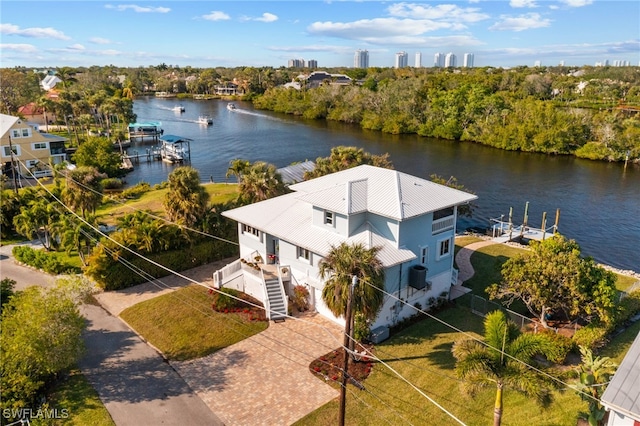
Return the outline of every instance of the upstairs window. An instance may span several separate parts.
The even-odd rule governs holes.
[[[27,138],[31,136],[31,129],[28,127],[24,128],[18,129],[12,129],[11,133],[11,137],[14,138]]]
[[[449,207],[444,209],[438,210],[433,213],[433,220],[436,220],[451,216],[453,216],[454,212],[454,207]]]
[[[3,157],[11,157],[11,146],[7,145],[3,146],[2,147],[2,153]],[[17,156],[20,156],[20,147],[16,145],[12,145],[13,150],[13,154]]]
[[[334,218],[335,220],[334,212],[324,210],[324,224],[332,226],[334,225]]]
[[[310,259],[310,251],[306,249],[301,247],[297,247],[297,254],[298,258],[303,259],[309,261]]]
[[[251,234],[255,236],[255,237],[259,237],[260,235],[260,231],[257,229],[245,224],[243,224],[243,229],[242,227],[243,234]]]
[[[47,143],[45,142],[41,142],[39,143],[35,143],[32,145],[34,150],[48,149],[47,148]]]
[[[439,241],[439,246],[438,257],[439,259],[450,255],[451,251],[451,239],[447,239]]]

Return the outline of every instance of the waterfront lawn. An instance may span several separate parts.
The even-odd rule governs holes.
[[[86,425],[105,426],[110,426],[115,425],[99,397],[97,393],[89,383],[82,373],[77,368],[72,370],[57,383],[53,392],[49,395],[48,400],[49,409],[57,409],[59,414],[66,408],[69,418],[54,420],[47,420],[46,425],[52,426],[63,425],[82,426]],[[32,420],[31,424],[35,426],[45,423],[36,420]]]
[[[123,311],[120,316],[125,321],[146,340],[161,351],[168,359],[182,361],[202,357],[245,339],[266,329],[269,324],[265,321],[251,321],[245,313],[217,313],[211,307],[213,299],[206,289],[198,285],[191,285],[175,291],[137,304]]]
[[[428,396],[468,425],[486,425],[492,423],[495,388],[488,388],[480,392],[473,398],[462,391],[454,372],[455,361],[450,351],[454,341],[468,336],[432,319],[426,319],[394,335],[391,339],[376,346],[377,356]],[[346,425],[367,425],[410,424],[419,425],[456,424],[451,418],[385,366],[378,363],[364,383],[365,390],[359,390],[352,386],[347,387]],[[554,392],[554,402],[544,410],[529,398],[507,389],[504,394],[503,423],[511,425],[575,425],[578,413],[587,409],[586,404],[572,391]],[[475,315],[465,308],[456,306],[438,313],[436,317],[480,339],[482,331],[482,318]],[[304,426],[336,424],[338,420],[339,405],[337,398],[298,421],[296,425]]]
[[[101,221],[109,225],[115,225],[117,219],[128,213],[134,213],[139,210],[149,211],[158,216],[164,217],[165,213],[163,204],[165,196],[169,191],[168,187],[150,190],[136,199],[123,202],[110,201],[105,203],[97,209],[96,214]],[[239,193],[238,185],[233,184],[215,183],[204,183],[202,185],[210,195],[209,204],[225,203],[235,199]]]

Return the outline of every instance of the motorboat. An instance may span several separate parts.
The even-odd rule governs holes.
[[[179,113],[185,112],[185,110],[184,106],[180,105],[176,105],[172,110],[176,112],[181,112]]]
[[[198,119],[198,123],[201,124],[207,125],[211,125],[213,124],[213,120],[210,116],[206,115],[200,115]]]
[[[227,109],[231,111],[233,111],[237,109],[237,107],[232,103],[228,103],[227,105]]]

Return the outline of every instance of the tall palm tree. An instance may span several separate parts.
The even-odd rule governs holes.
[[[169,191],[166,195],[164,201],[164,206],[170,220],[175,221],[185,226],[190,227],[194,225],[204,216],[208,206],[209,195],[201,185],[198,171],[192,167],[188,166],[176,168],[169,176]]]
[[[326,257],[319,264],[319,271],[321,279],[326,280],[322,293],[323,300],[334,315],[341,317],[346,317],[347,306],[352,278],[356,276],[359,283],[353,291],[352,305],[355,312],[363,314],[367,319],[374,320],[385,301],[383,292],[385,275],[383,265],[377,256],[380,248],[376,247],[368,248],[361,244],[348,244],[344,242],[337,246],[333,246]]]
[[[464,385],[466,390],[473,394],[481,388],[489,386],[496,386],[496,396],[494,408],[494,426],[500,426],[503,408],[503,390],[512,389],[534,398],[543,405],[551,403],[553,383],[549,378],[540,374],[529,367],[535,355],[544,354],[547,348],[547,343],[539,334],[521,333],[517,326],[507,318],[503,312],[498,310],[488,314],[485,320],[485,339],[486,345],[476,340],[470,339],[458,341],[453,345],[452,352],[456,360],[456,374],[465,380]]]
[[[250,167],[250,163],[248,160],[238,159],[240,158],[230,161],[230,165],[228,169],[226,174],[226,178],[228,178],[235,175],[238,182],[240,184],[242,176]]]
[[[240,187],[241,198],[245,201],[251,203],[265,200],[286,193],[286,188],[279,173],[274,165],[259,161],[253,164],[242,176]]]
[[[88,213],[94,213],[96,208],[99,206],[102,200],[102,187],[100,180],[107,175],[100,174],[95,167],[81,166],[67,173],[66,187],[63,194],[63,198],[66,204],[76,211],[79,211],[85,219]]]

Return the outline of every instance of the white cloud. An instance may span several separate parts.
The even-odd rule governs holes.
[[[546,18],[542,18],[540,14],[536,13],[527,13],[529,14],[520,15],[515,17],[506,15],[500,15],[500,21],[489,27],[489,30],[504,31],[522,31],[532,29],[548,27],[551,25],[551,20]]]
[[[67,49],[71,51],[84,51],[86,50],[84,46],[80,44],[74,44],[67,47]]]
[[[510,6],[514,8],[533,8],[538,7],[535,0],[510,0]]]
[[[231,19],[229,15],[221,11],[213,11],[208,14],[202,16],[203,19],[211,21],[216,21],[227,20]]]
[[[38,51],[38,50],[35,46],[28,44],[0,44],[0,50],[7,51],[12,51],[22,53],[34,53]]]
[[[35,27],[22,29],[16,25],[10,24],[0,24],[0,33],[8,35],[15,35],[24,37],[35,38],[48,38],[62,40],[70,40],[71,38],[67,36],[62,32],[49,27],[45,28]]]
[[[275,15],[270,13],[262,13],[264,14],[260,17],[259,18],[255,18],[256,21],[265,22],[274,22],[278,20],[278,16]]]
[[[103,45],[111,44],[113,43],[111,40],[99,37],[91,37],[89,41],[94,44],[98,44]]]
[[[559,0],[563,3],[569,6],[570,7],[581,7],[589,5],[593,3],[593,0]]]
[[[456,5],[450,4],[443,4],[435,6],[421,4],[400,3],[390,6],[387,10],[391,16],[416,19],[436,20],[462,22],[477,22],[483,20],[488,19],[489,15],[480,12],[480,8],[462,8]]]
[[[393,36],[415,36],[423,34],[427,32],[445,29],[456,30],[464,29],[465,25],[445,22],[438,22],[431,20],[397,19],[398,18],[378,18],[374,19],[354,21],[345,23],[339,22],[314,22],[307,29],[310,33],[327,36],[358,40],[366,40],[375,39],[383,41],[386,38]]]
[[[125,5],[115,5],[107,4],[104,8],[113,9],[120,11],[133,10],[134,12],[141,13],[167,13],[171,11],[171,8],[162,7],[140,6],[131,4]]]

